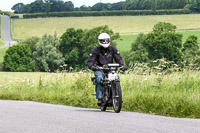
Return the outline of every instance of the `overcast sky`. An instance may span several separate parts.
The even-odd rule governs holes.
[[[71,1],[73,2],[75,7],[79,7],[83,5],[90,6],[92,6],[97,3],[101,1],[103,3],[114,3],[122,1],[126,1],[124,0],[63,0],[66,1]],[[0,0],[0,10],[5,11],[11,11],[12,6],[18,3],[21,3],[28,4],[35,1],[36,0]]]

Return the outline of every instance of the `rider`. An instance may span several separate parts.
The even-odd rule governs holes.
[[[95,75],[96,81],[96,99],[98,99],[98,104],[101,104],[102,100],[102,81],[104,77],[104,74],[100,71],[97,69],[96,65],[99,66],[108,65],[106,64],[113,63],[113,58],[114,58],[116,63],[120,64],[122,70],[125,70],[124,63],[120,54],[115,47],[111,46],[110,45],[110,40],[111,42],[110,36],[106,33],[101,33],[98,37],[98,39],[100,46],[93,48],[88,59],[88,63],[87,64],[89,69],[93,70]]]

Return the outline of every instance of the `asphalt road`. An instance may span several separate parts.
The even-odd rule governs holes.
[[[10,32],[10,19],[7,15],[3,15],[3,33],[5,44],[4,46],[0,47],[0,49],[7,47],[15,43],[16,43],[16,41],[12,41],[12,40]]]
[[[8,101],[0,100],[0,133],[200,133],[200,119],[195,119],[175,118],[159,116],[152,115],[139,113],[129,112],[114,113],[113,111],[102,112],[97,109],[93,109],[79,108],[60,105],[56,105],[41,103],[25,101]]]

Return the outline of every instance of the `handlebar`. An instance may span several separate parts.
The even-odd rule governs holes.
[[[117,68],[122,69],[124,67],[119,64],[107,64],[109,65],[104,65],[103,67],[99,66],[96,66],[97,69],[102,70],[108,70],[106,71],[111,70],[115,70]],[[115,68],[114,69],[114,67],[115,67]]]

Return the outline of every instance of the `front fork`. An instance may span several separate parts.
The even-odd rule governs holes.
[[[119,94],[118,94],[116,82],[120,82],[121,81],[117,79],[113,81],[112,81],[111,85],[112,84],[111,86],[112,90],[112,97],[113,99],[119,97]]]
[[[104,85],[103,90],[103,96],[106,102],[109,100],[110,95],[111,91],[110,93],[111,90],[109,85],[107,84],[108,85]]]

